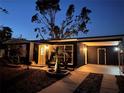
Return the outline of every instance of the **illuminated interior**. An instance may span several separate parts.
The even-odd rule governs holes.
[[[48,54],[47,55],[49,48],[50,47],[46,44],[43,44],[39,45],[38,58],[38,64],[43,66],[46,65],[46,57]]]

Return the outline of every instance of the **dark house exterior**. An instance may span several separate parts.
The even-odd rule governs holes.
[[[31,46],[30,48],[31,44],[30,41],[23,39],[19,39],[13,38],[9,40],[4,42],[4,45],[7,47],[3,50],[7,51],[5,53],[5,57],[10,59],[12,62],[13,63],[21,63],[20,60],[21,57],[23,57],[27,63],[28,62],[30,61],[30,54],[31,48],[30,50]]]
[[[120,52],[122,52],[124,51],[123,48],[119,48],[120,43],[124,42],[124,35],[112,35],[114,36],[110,36],[92,37],[81,38],[71,39],[65,39],[57,40],[39,41],[31,41],[34,45],[33,55],[34,55],[32,59],[34,64],[42,65],[46,65],[47,59],[50,59],[50,56],[55,47],[58,47],[62,49],[63,51],[68,52],[69,56],[69,60],[66,55],[62,55],[60,60],[64,62],[67,58],[68,60],[68,66],[77,67],[82,66],[80,65],[90,64],[94,64],[111,65],[119,65],[121,63],[120,56]]]
[[[6,43],[8,46],[8,50],[10,46],[17,45],[25,45],[26,47],[26,57],[27,57],[29,62],[32,62],[32,64],[37,65],[43,66],[47,65],[48,60],[50,60],[52,54],[57,47],[61,49],[60,50],[64,52],[59,58],[60,63],[68,61],[67,62],[67,65],[71,67],[78,67],[87,64],[94,64],[111,65],[120,65],[124,63],[123,61],[124,51],[124,35],[114,35],[110,36],[105,36],[93,37],[79,38],[69,39],[53,40],[49,40],[45,41],[41,40],[27,41],[24,40],[8,41]],[[54,63],[55,59],[51,60],[51,63]]]

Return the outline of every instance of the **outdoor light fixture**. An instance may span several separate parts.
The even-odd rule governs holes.
[[[41,54],[42,55],[44,55],[44,48],[42,47],[40,48]]]
[[[47,46],[46,44],[45,49],[48,50],[49,48],[48,44]]]
[[[87,51],[87,48],[85,47],[82,49],[85,51]]]
[[[114,49],[115,51],[119,51],[120,50],[119,47],[115,47]]]
[[[120,50],[120,53],[123,53],[123,50]]]

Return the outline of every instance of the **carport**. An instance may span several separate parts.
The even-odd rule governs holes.
[[[121,41],[99,41],[97,42],[83,42],[83,45],[84,43],[86,47],[85,47],[84,51],[86,51],[88,52],[84,54],[86,55],[85,57],[87,60],[88,61],[84,63],[91,64],[95,64],[110,65],[118,65],[119,59],[118,60],[119,52],[119,48],[118,46]]]
[[[86,64],[93,64],[108,65],[119,65],[120,63],[120,53],[124,52],[123,51],[123,49],[119,47],[120,43],[122,43],[124,41],[123,39],[123,35],[117,35],[115,36],[107,36],[97,37],[93,37],[78,39],[78,43],[79,42],[77,46],[78,46],[77,51],[78,49],[77,53],[78,57],[78,64],[80,64],[79,67],[82,63],[83,65]]]

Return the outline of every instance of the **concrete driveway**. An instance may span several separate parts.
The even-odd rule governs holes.
[[[120,73],[119,66],[105,65],[89,64],[82,66],[77,69],[77,70],[85,72],[98,73],[105,74],[116,75],[120,75]]]

